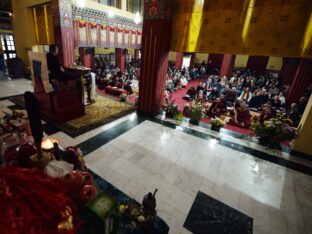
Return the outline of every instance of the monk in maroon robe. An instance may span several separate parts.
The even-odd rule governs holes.
[[[229,123],[235,125],[239,127],[245,128],[249,128],[251,125],[251,120],[250,122],[251,116],[250,112],[245,102],[241,102],[239,108],[234,108],[234,117],[230,119]]]
[[[212,104],[206,113],[207,116],[210,117],[214,118],[215,117],[220,117],[222,113],[228,112],[227,111],[226,104],[223,103],[225,102],[222,102],[220,98],[216,98],[216,99]]]

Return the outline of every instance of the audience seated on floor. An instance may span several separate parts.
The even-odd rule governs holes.
[[[293,122],[293,126],[296,127],[297,127],[300,121],[300,114],[296,103],[292,103],[290,108],[283,117],[287,119],[289,119]]]
[[[234,106],[234,117],[232,117],[229,121],[229,123],[235,125],[239,127],[245,128],[249,128],[251,125],[251,115],[249,109],[248,110],[247,105],[244,101]]]
[[[207,71],[206,67],[202,64],[200,67],[188,69],[177,69],[172,66],[168,68],[166,86],[166,90],[172,93],[183,88],[183,84],[184,76],[187,81],[191,81],[192,79],[201,78],[196,88],[192,86],[185,90],[184,100],[191,101],[195,100],[203,103],[204,107],[210,106],[205,112],[208,118],[211,117],[223,115],[223,118],[232,117],[231,108],[220,112],[220,106],[231,106],[239,105],[234,108],[234,116],[231,120],[230,123],[240,127],[249,128],[251,115],[258,117],[252,119],[254,120],[259,118],[262,123],[274,117],[287,116],[294,120],[294,125],[297,125],[304,111],[308,98],[311,93],[312,87],[307,90],[307,94],[299,100],[295,108],[293,107],[286,111],[285,106],[287,101],[286,98],[289,87],[285,86],[281,87],[276,73],[267,72],[263,75],[258,75],[247,69],[234,72],[232,76],[220,76],[215,73],[207,76],[201,66],[205,67],[205,71]],[[207,102],[212,103],[211,107]]]
[[[227,112],[227,109],[225,101],[223,97],[219,97],[215,99],[215,100],[206,112],[206,115],[209,117],[215,118],[216,117],[221,117],[221,114],[223,114]]]
[[[272,107],[270,103],[266,103],[264,106],[263,111],[261,113],[260,118],[259,120],[262,125],[264,122],[276,117],[276,112]]]

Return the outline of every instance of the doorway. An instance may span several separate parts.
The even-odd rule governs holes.
[[[11,34],[0,34],[0,39],[4,55],[4,60],[5,60],[17,57],[16,56],[16,50],[13,35]]]

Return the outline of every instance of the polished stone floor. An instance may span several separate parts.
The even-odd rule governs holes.
[[[188,232],[182,227],[197,194],[200,191],[249,216],[253,218],[253,233],[312,233],[312,180],[311,176],[257,158],[245,153],[237,151],[221,145],[215,139],[205,140],[165,126],[149,121],[144,122],[99,148],[85,157],[88,166],[131,197],[141,201],[144,194],[156,188],[160,189],[157,195],[158,205],[158,213],[169,225],[172,233]]]
[[[71,145],[78,145],[85,153],[85,159],[88,167],[129,196],[141,202],[144,195],[158,187],[157,200],[157,207],[158,215],[170,225],[170,233],[191,233],[192,229],[187,231],[185,222],[190,213],[191,207],[197,207],[195,200],[198,194],[204,194],[251,218],[253,227],[253,233],[312,233],[312,161],[292,157],[287,153],[266,148],[246,139],[240,139],[224,133],[216,133],[204,128],[186,123],[176,123],[158,116],[158,119],[146,119],[135,114],[131,114],[116,121],[74,138],[60,131],[45,133],[59,139],[64,147]],[[30,81],[22,79],[9,81],[1,79],[0,97],[11,96],[21,94],[27,90],[31,90]],[[0,111],[9,112],[14,103],[7,100],[0,100]]]
[[[0,75],[0,98],[17,95],[22,94],[26,91],[33,91],[33,87],[31,85],[31,81],[26,79],[15,79],[9,80],[7,76]]]

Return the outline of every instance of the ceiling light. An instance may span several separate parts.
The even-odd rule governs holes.
[[[108,16],[111,18],[115,16],[113,15],[115,15],[113,11],[108,11]]]
[[[84,0],[76,0],[75,3],[76,6],[80,8],[84,8],[86,5],[86,1]]]
[[[135,15],[134,22],[137,24],[139,24],[141,21],[140,13],[138,11]]]
[[[12,17],[12,13],[10,12],[8,13],[10,17]]]

